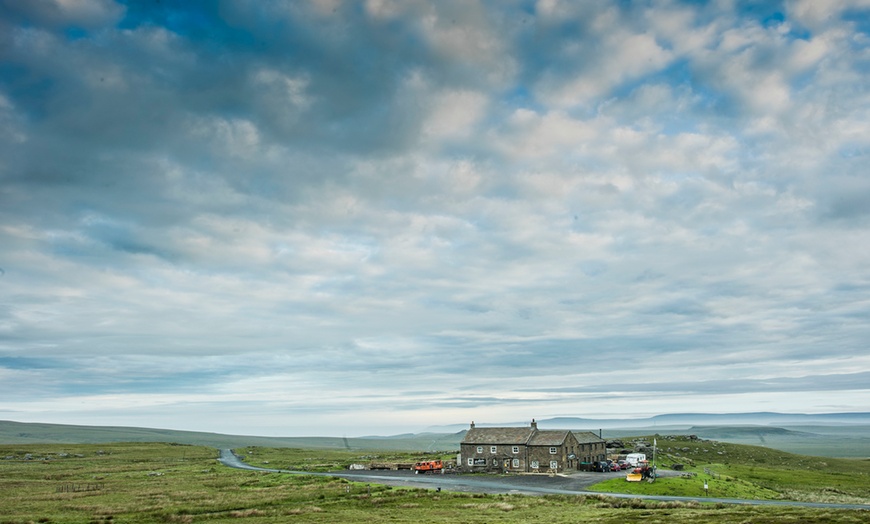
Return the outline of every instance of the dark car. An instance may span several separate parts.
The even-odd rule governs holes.
[[[605,461],[599,461],[594,463],[594,471],[599,472],[609,472],[610,468],[609,464]]]

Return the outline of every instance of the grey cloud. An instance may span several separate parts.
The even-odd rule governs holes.
[[[868,277],[866,213],[862,206],[867,107],[860,72],[867,69],[852,17],[819,24],[784,11],[792,33],[765,9],[679,2],[650,8],[625,4],[514,4],[456,3],[344,4],[323,11],[321,3],[117,4],[93,1],[91,14],[48,14],[58,3],[0,10],[0,268],[0,352],[33,399],[113,392],[135,404],[150,394],[172,396],[177,414],[203,394],[224,402],[292,413],[301,403],[299,382],[376,411],[406,394],[425,409],[456,415],[508,407],[562,410],[579,395],[593,394],[605,409],[620,409],[618,392],[650,390],[673,401],[685,389],[709,399],[735,392],[808,392],[830,404],[842,387],[855,388],[864,377],[867,306],[861,295]],[[118,378],[87,390],[92,374],[79,367],[71,384],[23,356],[32,352],[47,358],[96,359]],[[636,384],[620,376],[620,368],[641,369],[657,377],[680,369],[675,383]],[[302,407],[307,418],[336,408],[327,397]],[[813,377],[793,378],[802,365],[813,369]],[[418,369],[432,378],[421,393]]]
[[[21,24],[50,27],[54,29],[76,28],[81,29],[89,29],[98,28],[117,21],[123,16],[125,10],[123,6],[111,1],[101,0],[90,0],[74,3],[69,3],[56,0],[35,0],[23,3],[12,0],[4,0],[0,5],[0,13],[6,18]]]
[[[544,392],[565,393],[606,393],[614,391],[627,392],[643,392],[650,395],[675,394],[683,395],[736,394],[771,392],[783,393],[860,390],[865,389],[870,373],[866,372],[820,375],[810,375],[799,377],[783,377],[767,379],[747,378],[736,378],[725,380],[705,380],[700,377],[695,381],[689,381],[679,376],[670,381],[620,382],[577,387],[526,389],[526,393]]]

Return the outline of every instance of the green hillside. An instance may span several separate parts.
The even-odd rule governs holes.
[[[461,434],[413,434],[388,437],[354,438],[328,437],[264,437],[130,427],[83,426],[0,421],[0,444],[39,443],[77,444],[123,442],[162,442],[228,448],[251,446],[304,448],[309,449],[344,449],[428,451],[441,451],[458,449]]]
[[[618,438],[632,436],[649,435],[655,433],[677,435],[695,435],[702,438],[724,442],[761,446],[798,454],[829,457],[852,458],[870,458],[870,425],[844,425],[837,426],[811,426],[779,427],[759,425],[734,425],[613,429],[604,431],[605,438]]]
[[[658,495],[701,496],[706,495],[725,498],[778,499],[812,502],[831,502],[868,504],[870,491],[870,460],[810,456],[789,453],[766,447],[722,442],[686,436],[662,435],[635,438],[647,442],[657,441],[656,464],[663,469],[670,469],[679,464],[682,475],[657,479],[654,483],[639,482],[630,483],[621,478],[595,485],[598,491]],[[708,494],[702,488],[707,482]]]

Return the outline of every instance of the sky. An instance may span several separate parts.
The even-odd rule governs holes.
[[[362,436],[417,432],[443,424],[519,422],[557,416],[620,418],[691,412],[839,413],[870,410],[870,0],[766,1],[351,1],[0,0],[0,421],[151,427],[266,436]]]

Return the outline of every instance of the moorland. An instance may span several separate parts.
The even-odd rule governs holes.
[[[629,483],[617,478],[592,486],[599,494],[530,496],[513,494],[457,493],[416,488],[400,488],[313,474],[346,469],[350,463],[373,461],[408,461],[439,456],[446,461],[456,457],[453,451],[433,452],[248,446],[236,449],[250,464],[304,472],[300,474],[270,473],[227,468],[218,463],[218,450],[213,447],[169,442],[57,443],[0,444],[0,523],[223,522],[275,523],[280,522],[524,522],[528,521],[626,523],[636,522],[717,523],[831,522],[862,523],[870,520],[870,477],[867,459],[825,458],[791,454],[765,447],[659,435],[661,465],[679,462],[684,468],[680,476],[661,478],[653,483]],[[615,498],[607,492],[698,496],[703,479],[708,481],[718,496],[868,505],[866,510],[829,507],[762,506]]]

